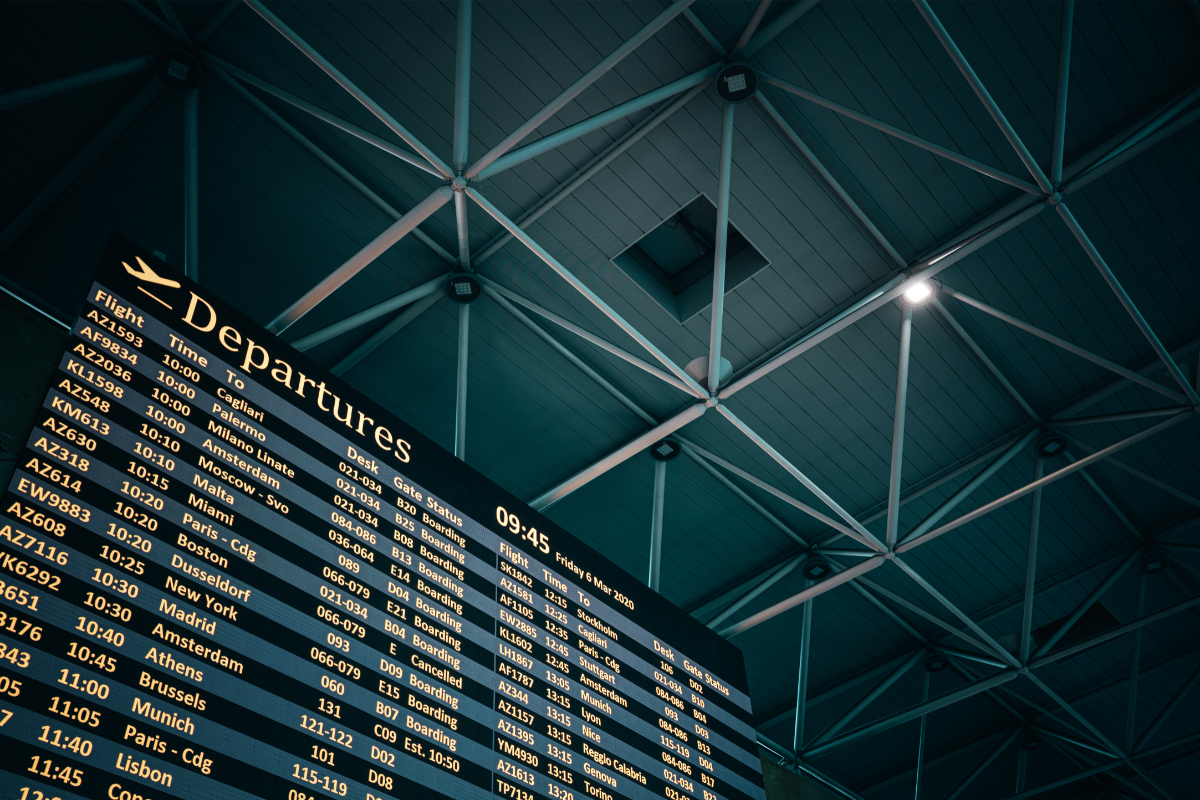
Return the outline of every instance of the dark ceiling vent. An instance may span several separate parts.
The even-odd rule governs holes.
[[[1087,639],[1100,634],[1120,624],[1113,614],[1099,601],[1092,605],[1055,645],[1051,653],[1067,648]],[[1032,652],[1046,642],[1071,615],[1067,615],[1044,625],[1032,631]],[[1000,645],[1014,654],[1019,653],[1019,633],[1012,633],[996,639]],[[1094,648],[1088,648],[1056,662],[1061,664],[1078,657]]]
[[[694,200],[669,217],[613,259],[613,263],[681,324],[711,305],[715,231],[716,227],[716,206],[702,193]],[[730,223],[727,249],[725,291],[729,294],[768,265],[769,261]]]

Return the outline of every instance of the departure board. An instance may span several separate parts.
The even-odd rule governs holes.
[[[742,653],[606,559],[240,313],[124,237],[112,235],[0,509],[0,800],[268,798],[279,800],[426,798],[764,799]]]

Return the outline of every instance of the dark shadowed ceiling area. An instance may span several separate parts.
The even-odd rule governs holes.
[[[0,286],[60,321],[75,315],[108,234],[118,229],[190,275],[449,449],[465,447],[465,460],[639,577],[649,575],[656,466],[648,445],[670,436],[684,448],[665,468],[659,591],[744,650],[763,756],[848,799],[927,798],[1114,797],[1186,800],[1200,782],[1200,597],[1200,172],[1200,4],[1180,2],[654,2],[486,2],[2,3],[0,13]],[[469,311],[465,426],[457,425],[460,308],[441,293],[445,274],[472,270],[486,289]],[[150,57],[171,47],[195,54],[203,74],[194,96],[153,76]],[[759,91],[746,102],[725,107],[713,81],[726,60],[753,67]],[[40,397],[45,369],[9,357],[4,394]],[[696,268],[688,288],[617,258],[649,234],[642,247],[676,272]],[[295,302],[348,262],[350,279],[289,325]],[[735,231],[714,327],[713,291],[723,210]],[[707,377],[714,338],[729,367],[715,391]],[[925,280],[933,299],[907,306],[900,294]],[[460,18],[469,11],[469,70],[461,67]],[[393,244],[385,232],[400,218],[420,225]],[[196,144],[198,181],[186,177],[185,141]],[[832,574],[808,582],[804,570],[823,562]],[[199,228],[184,221],[192,188]]]

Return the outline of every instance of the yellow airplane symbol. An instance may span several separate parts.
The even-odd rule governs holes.
[[[134,269],[126,262],[121,262],[128,273],[148,282],[158,284],[172,288],[180,288],[181,284],[179,282],[159,276],[146,262],[139,257],[135,257],[141,269]]]

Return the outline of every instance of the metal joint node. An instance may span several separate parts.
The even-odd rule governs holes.
[[[465,191],[468,185],[467,179],[460,174],[453,177],[450,182],[450,188],[457,192],[461,192]]]
[[[711,394],[704,400],[704,404],[706,408],[713,408],[719,405],[719,397],[715,394]]]
[[[1054,206],[1062,202],[1064,198],[1059,190],[1046,196],[1046,201],[1048,205]]]

